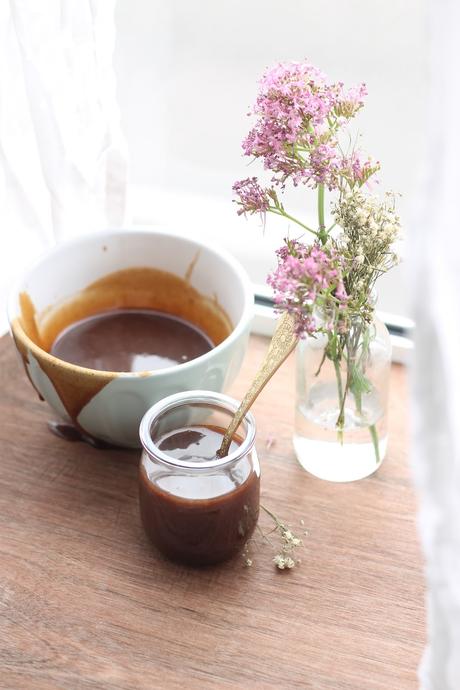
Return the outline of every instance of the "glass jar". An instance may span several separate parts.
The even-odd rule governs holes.
[[[224,434],[238,405],[237,401],[222,394],[206,391],[190,391],[168,396],[148,410],[141,422],[140,437],[143,448],[139,476],[140,509],[143,526],[152,543],[169,558],[193,565],[208,565],[229,559],[242,550],[254,531],[259,513],[260,469],[255,447],[256,426],[252,414],[248,413],[235,434],[227,456],[219,459],[216,455]]]
[[[345,482],[364,478],[377,470],[385,457],[387,445],[387,413],[389,380],[391,360],[391,342],[386,326],[376,318],[369,325],[358,319],[352,323],[349,330],[332,342],[331,336],[323,334],[300,341],[297,352],[296,381],[297,386],[294,446],[297,457],[303,468],[318,478],[339,482]]]

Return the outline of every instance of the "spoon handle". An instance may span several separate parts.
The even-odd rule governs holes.
[[[284,313],[278,321],[275,331],[264,359],[239,407],[236,411],[224,435],[221,446],[217,452],[217,457],[224,457],[227,455],[233,435],[247,412],[261,391],[264,387],[295,347],[298,341],[298,337],[295,330],[295,318],[290,314]]]

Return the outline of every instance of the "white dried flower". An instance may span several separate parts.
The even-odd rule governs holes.
[[[344,284],[349,298],[348,306],[351,311],[355,310],[367,321],[371,317],[374,306],[370,297],[374,285],[377,279],[399,262],[392,246],[401,233],[400,219],[395,212],[395,194],[388,193],[383,201],[375,196],[369,196],[361,190],[356,190],[343,198],[334,206],[334,217],[337,224],[343,229],[337,240],[336,247],[343,256],[347,264],[344,279]]]
[[[300,545],[301,544],[301,540],[294,535],[290,530],[286,530],[282,536],[286,546],[291,547],[295,547]]]
[[[281,554],[277,554],[273,559],[273,561],[277,567],[281,570],[285,568],[285,557]]]
[[[375,236],[378,233],[379,229],[379,225],[375,220],[374,218],[371,218],[369,222],[369,229],[371,233],[371,234]]]
[[[292,569],[296,564],[294,560],[290,556],[280,553],[275,556],[273,560],[277,568],[281,570],[288,569]]]
[[[358,208],[356,213],[356,217],[360,224],[364,225],[366,222],[368,218],[368,214],[365,209],[361,207],[362,208]]]
[[[387,222],[388,223],[384,223],[382,230],[387,240],[392,241],[397,235],[398,231],[398,227],[395,223]]]
[[[280,535],[281,541],[281,551],[272,559],[277,568],[281,570],[293,568],[296,564],[296,560],[290,555],[294,550],[302,544],[302,540],[296,536],[286,523],[282,522],[278,517],[269,510],[261,503],[261,508],[268,514],[275,524],[274,530]],[[304,524],[303,519],[300,524]]]

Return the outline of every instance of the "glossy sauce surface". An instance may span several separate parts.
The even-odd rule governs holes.
[[[214,344],[200,329],[183,319],[167,314],[147,309],[114,309],[81,320],[70,325],[58,335],[51,348],[51,354],[65,361],[81,366],[102,371],[135,372],[155,370],[187,362],[211,350]]]
[[[260,478],[248,457],[233,465],[205,470],[192,470],[163,467],[146,458],[145,452],[140,470],[140,505],[142,522],[151,541],[170,558],[194,565],[207,565],[228,559],[239,552],[253,533],[258,518]],[[197,426],[179,429],[164,435],[157,443],[159,449],[177,459],[197,463],[214,459],[225,430],[209,426]],[[232,442],[230,453],[237,449],[240,444],[239,438]]]

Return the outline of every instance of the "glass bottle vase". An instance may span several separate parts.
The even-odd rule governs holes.
[[[391,342],[386,326],[375,317],[371,324],[356,319],[346,333],[334,336],[323,334],[306,338],[299,343],[297,351],[296,379],[296,414],[295,418],[294,447],[299,462],[304,469],[318,478],[338,482],[354,481],[368,476],[377,470],[385,457],[387,446],[387,413],[389,380],[391,360]]]

